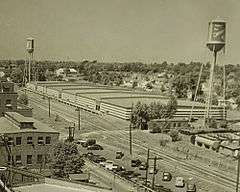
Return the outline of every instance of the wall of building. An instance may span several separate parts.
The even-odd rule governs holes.
[[[17,109],[17,97],[18,97],[17,93],[0,93],[0,115],[1,117],[4,112],[16,111]],[[7,100],[11,100],[10,101],[11,106],[7,107],[6,104]]]
[[[19,132],[17,133],[5,134],[5,136],[13,138],[13,144],[9,145],[11,149],[11,153],[13,157],[13,160],[17,167],[18,166],[27,166],[31,168],[39,167],[45,164],[45,158],[54,144],[58,142],[59,137],[59,133],[38,132]],[[2,145],[0,148],[1,155],[0,160],[0,166],[5,166],[7,162],[8,164],[8,155],[4,146]],[[41,163],[37,163],[37,155],[43,155],[43,162]],[[32,155],[32,164],[27,164],[27,155]],[[21,165],[20,163],[16,164],[16,157],[17,155],[21,155]],[[27,137],[32,137],[32,140],[33,144],[27,144]],[[19,145],[16,144],[16,139],[17,137],[21,137],[21,144]],[[38,137],[43,137],[43,144],[38,144]],[[46,137],[51,137],[51,139],[50,144],[46,144]]]

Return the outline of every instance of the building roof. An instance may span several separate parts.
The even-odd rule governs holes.
[[[190,121],[186,118],[182,118],[178,117],[180,118],[175,118],[169,119],[165,118],[167,119],[154,119],[150,121],[159,122],[186,122]]]
[[[10,117],[17,121],[17,122],[24,123],[30,123],[34,122],[34,119],[30,117],[26,117],[16,112],[6,112],[5,115]]]
[[[109,192],[113,190],[97,187],[98,186],[93,186],[85,185],[77,183],[69,182],[61,180],[51,179],[45,178],[45,182],[40,184],[35,184],[17,187],[13,188],[16,192],[58,192]]]
[[[34,129],[30,128],[28,128],[20,129],[20,127],[9,119],[10,118],[4,117],[0,117],[0,133],[15,133],[32,132],[38,132],[55,133],[59,133],[59,132],[45,124],[33,118],[29,117],[25,117],[15,112],[10,112],[9,114],[13,115],[15,117],[19,120],[23,122],[33,122],[34,124]]]
[[[17,192],[50,192],[95,192],[100,190],[95,190],[87,189],[84,187],[79,186],[79,188],[72,187],[68,186],[61,186],[50,184],[33,184],[35,185],[30,185],[18,187],[17,187],[13,189]]]
[[[72,180],[79,181],[84,180],[88,180],[89,179],[89,175],[85,173],[80,173],[82,174],[69,174],[69,178]]]
[[[239,147],[238,143],[232,143],[222,142],[221,145],[221,147],[232,150],[239,150],[240,149],[240,145]]]

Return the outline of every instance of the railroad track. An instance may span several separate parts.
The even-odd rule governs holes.
[[[152,147],[151,145],[151,150],[155,155],[160,156],[164,159],[163,163],[169,166],[173,166],[173,164],[177,164],[180,168],[188,172],[192,175],[202,179],[202,180],[210,182],[222,187],[223,186],[228,189],[233,190],[235,189],[235,180],[231,178],[224,176],[223,173],[215,171],[192,164],[176,157],[174,157],[163,152],[157,147]],[[128,133],[119,131],[118,137],[111,135],[111,131],[110,131],[103,126],[95,125],[100,122],[98,122],[94,121],[98,118],[96,114],[96,119],[92,119],[88,121],[86,120],[81,120],[96,128],[103,131],[111,138],[120,141],[125,144],[128,144],[129,140],[125,138],[128,138]],[[54,106],[51,110],[63,117],[66,117],[75,120],[77,119],[74,114],[69,111],[63,111],[60,107]],[[141,140],[135,139],[134,138],[133,145],[133,146],[146,150],[150,147],[145,144],[143,144]],[[45,108],[47,108],[46,104],[41,101],[36,99],[36,98],[31,97],[30,100],[36,104],[43,106]],[[110,122],[104,121],[108,124]],[[112,123],[110,123],[110,126],[112,126]]]

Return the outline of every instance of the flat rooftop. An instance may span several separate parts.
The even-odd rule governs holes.
[[[67,186],[61,186],[50,184],[33,184],[35,185],[23,186],[14,188],[15,192],[96,192],[99,190],[94,190],[94,191],[89,189],[83,188],[75,188]]]
[[[37,184],[26,185],[13,188],[15,192],[111,192],[112,190],[107,189],[94,186],[87,185],[78,183],[68,182],[66,181],[53,179],[45,178],[45,182]]]
[[[65,83],[67,82],[59,83],[53,83],[49,82],[51,83],[45,83],[43,84],[39,83],[39,85],[46,85],[50,88],[57,90],[63,90],[63,92],[75,95],[75,94],[81,96],[86,97],[93,100],[100,100],[103,102],[118,106],[120,106],[126,108],[131,108],[132,104],[136,104],[138,102],[146,103],[148,104],[152,102],[160,102],[165,105],[168,101],[170,99],[166,97],[159,94],[149,92],[137,91],[126,88],[111,87],[94,85],[93,84],[81,83],[78,84],[74,82],[75,83]],[[184,107],[188,107],[193,105],[193,103],[195,107],[205,107],[204,103],[195,102],[195,103],[192,101],[179,99],[178,102],[178,106]],[[216,107],[215,105],[214,108]]]

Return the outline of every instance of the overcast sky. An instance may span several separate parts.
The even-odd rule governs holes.
[[[223,59],[226,62],[235,64],[240,63],[240,0],[0,0],[0,59],[23,59],[26,57],[25,44],[25,39],[30,36],[36,39],[35,59],[40,60],[73,60],[80,61],[84,59],[103,61],[113,61],[122,62],[126,61],[161,62],[165,60],[169,62],[176,62],[205,61],[210,59],[209,52],[205,46],[207,36],[208,22],[218,16],[227,21],[227,38],[226,53]]]

